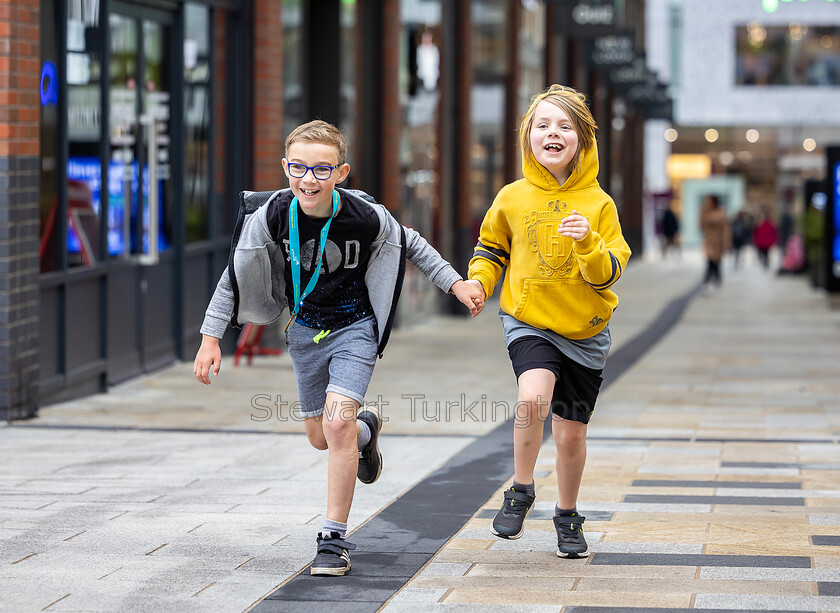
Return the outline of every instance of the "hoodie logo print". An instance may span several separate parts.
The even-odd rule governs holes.
[[[567,203],[557,200],[548,203],[545,210],[540,211],[535,210],[525,214],[525,223],[531,251],[537,254],[540,264],[539,269],[540,275],[549,277],[555,274],[561,277],[570,277],[573,267],[573,256],[571,248],[571,239],[560,235],[558,231],[560,226],[561,220],[570,214]]]

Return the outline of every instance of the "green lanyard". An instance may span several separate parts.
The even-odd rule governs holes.
[[[288,332],[300,309],[306,296],[310,294],[318,280],[322,264],[322,258],[330,225],[338,210],[339,202],[339,193],[333,189],[332,198],[332,214],[323,227],[320,233],[320,244],[316,268],[302,295],[300,291],[300,278],[301,274],[300,251],[298,221],[297,215],[298,201],[296,197],[292,200],[289,210],[289,230],[291,267],[294,297],[294,307],[284,331]]]

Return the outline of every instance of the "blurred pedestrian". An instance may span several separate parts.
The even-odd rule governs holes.
[[[669,250],[673,250],[678,256],[680,251],[678,235],[680,227],[678,219],[670,204],[663,212],[661,225],[663,238],[662,245],[662,250],[663,258],[667,258]]]
[[[777,230],[769,215],[765,213],[762,220],[756,227],[754,231],[754,243],[758,253],[759,259],[763,268],[769,269],[769,251],[777,243]]]
[[[556,451],[558,501],[553,519],[557,535],[557,556],[575,558],[587,556],[589,551],[581,527],[586,519],[577,512],[577,500],[586,457],[586,430],[600,389],[602,372],[611,341],[608,324],[619,299],[609,288],[620,278],[631,252],[621,232],[616,205],[597,183],[598,159],[594,120],[581,93],[564,86],[554,85],[534,98],[519,128],[524,178],[502,188],[485,216],[469,271],[470,279],[479,279],[488,297],[507,266],[501,296],[501,316],[505,340],[519,388],[514,427],[514,481],[493,521],[491,531],[500,538],[515,539],[523,534],[525,517],[535,502],[534,470],[542,439],[543,423],[550,411]]]
[[[362,406],[377,356],[382,354],[389,336],[407,258],[443,291],[450,291],[477,316],[483,306],[482,290],[477,282],[465,282],[418,233],[399,224],[384,207],[362,192],[334,188],[349,176],[345,138],[337,128],[323,121],[312,121],[293,130],[286,140],[282,165],[291,188],[276,191],[257,209],[241,208],[228,268],[224,271],[206,313],[201,330],[203,337],[193,370],[200,382],[210,384],[210,371],[218,375],[221,363],[219,343],[229,323],[266,323],[277,319],[288,305],[292,313],[285,334],[294,369],[307,438],[314,448],[328,451],[327,508],[310,574],[340,576],[350,571],[350,551],[356,546],[344,540],[357,477],[363,483],[374,483],[381,473],[382,459],[377,442],[383,419],[375,406]]]
[[[701,210],[700,219],[700,227],[703,234],[704,251],[707,259],[707,268],[703,284],[708,287],[712,282],[719,287],[722,283],[720,266],[723,255],[731,246],[731,233],[729,221],[726,213],[721,204],[719,196],[715,195],[708,195]]]
[[[752,230],[750,219],[745,210],[740,210],[731,223],[732,247],[734,265],[737,269],[740,259],[740,253],[742,248],[751,242]]]

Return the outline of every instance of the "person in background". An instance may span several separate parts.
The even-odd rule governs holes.
[[[777,243],[777,230],[769,215],[765,213],[762,220],[755,228],[753,239],[762,266],[765,270],[769,268],[769,251]]]
[[[708,195],[701,210],[700,219],[700,228],[703,235],[703,242],[704,250],[707,260],[707,268],[704,280],[704,286],[709,287],[712,282],[718,287],[722,284],[720,266],[723,255],[731,246],[731,229],[727,215],[721,204],[719,196],[715,195]]]
[[[662,249],[663,258],[666,258],[669,250],[673,250],[679,257],[680,249],[678,235],[680,227],[678,219],[670,203],[668,207],[664,210],[662,218],[662,232],[663,236]]]
[[[748,214],[743,209],[737,213],[731,224],[732,244],[732,250],[734,258],[734,265],[737,269],[740,259],[740,252],[743,247],[750,243],[752,232],[751,223]]]

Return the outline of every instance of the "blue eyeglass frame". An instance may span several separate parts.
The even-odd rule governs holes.
[[[304,178],[309,171],[312,171],[313,176],[315,179],[324,181],[330,179],[333,171],[341,166],[341,163],[334,166],[324,165],[308,166],[304,164],[295,162],[289,162],[287,163],[290,175],[295,178]],[[322,168],[329,169],[329,175],[323,178],[317,177],[315,174],[315,168]],[[297,175],[292,172],[292,166],[298,166],[306,168],[302,175]]]

